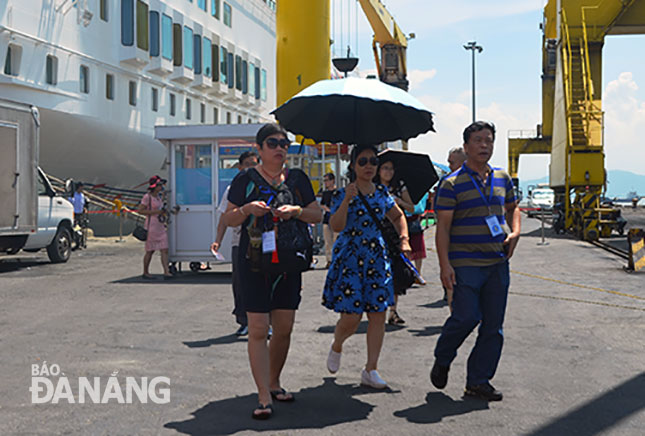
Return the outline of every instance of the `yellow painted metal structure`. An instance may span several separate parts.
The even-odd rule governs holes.
[[[281,105],[298,92],[317,81],[330,78],[331,59],[330,50],[330,0],[281,0],[277,3],[276,20],[277,45],[276,72],[277,106]]]
[[[396,86],[406,91],[409,89],[409,83],[407,79],[407,67],[406,63],[407,41],[406,35],[401,30],[392,16],[387,10],[380,0],[358,0],[374,32],[372,45],[376,64],[380,80],[391,85]]]
[[[556,202],[563,202],[565,207],[565,227],[573,231],[586,240],[594,240],[611,232],[613,209],[600,209],[600,199],[606,183],[603,136],[604,116],[601,103],[602,85],[602,50],[605,36],[645,33],[645,0],[549,0],[544,10],[543,35],[543,63],[542,86],[543,122],[535,137],[530,141],[520,138],[509,138],[509,169],[513,177],[517,177],[517,166],[519,155],[524,152],[551,152],[549,172],[550,185],[556,192]]]

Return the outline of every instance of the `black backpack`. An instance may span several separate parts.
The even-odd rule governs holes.
[[[252,217],[247,228],[249,236],[249,245],[246,257],[250,262],[252,271],[273,275],[285,273],[300,273],[309,269],[313,259],[313,240],[307,223],[295,218],[284,221],[278,221],[276,238],[277,260],[274,253],[262,253],[262,232],[273,230],[274,226],[271,213],[261,217]],[[258,200],[267,202],[269,206],[276,208],[287,204],[305,207],[301,194],[296,187],[300,177],[305,175],[299,170],[290,170],[284,183],[277,187],[272,187],[259,174],[255,169],[249,169],[248,174],[251,180],[255,184],[253,188],[257,193]]]

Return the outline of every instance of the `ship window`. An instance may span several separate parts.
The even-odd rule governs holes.
[[[212,58],[211,60],[212,55],[211,42],[208,38],[203,38],[202,48],[203,54],[203,75],[210,78],[212,75]]]
[[[228,84],[229,89],[235,88],[234,87],[235,83],[234,70],[234,57],[233,53],[229,52],[227,56],[227,62],[228,70],[227,74]]]
[[[106,98],[109,100],[114,100],[114,76],[111,74],[106,74]]]
[[[134,0],[121,0],[121,41],[124,46],[132,46],[134,43]]]
[[[206,115],[206,105],[203,103],[201,103],[200,106],[200,121],[201,123],[205,123]]]
[[[217,19],[221,18],[220,17],[220,0],[211,0],[211,15]]]
[[[242,63],[242,90],[243,94],[247,94],[248,92],[248,65],[247,61],[243,60]]]
[[[207,11],[207,5],[206,0],[198,0],[198,7],[204,11]]]
[[[108,21],[108,11],[109,7],[108,2],[110,0],[100,0],[99,11],[99,13],[100,19],[106,22]]]
[[[159,97],[158,89],[153,87],[152,90],[151,97],[152,95],[152,110],[153,112],[157,112],[158,111]]]
[[[232,113],[228,112],[226,114],[226,124],[231,124],[231,114]]]
[[[241,91],[243,87],[242,84],[242,60],[241,56],[237,55],[235,57],[235,88],[240,91]]]
[[[149,42],[148,9],[148,5],[141,0],[137,0],[137,47],[143,50],[149,50]]]
[[[217,107],[214,107],[213,110],[213,124],[218,124],[218,122],[219,112]]]
[[[202,74],[202,49],[201,36],[197,35],[194,35],[193,52],[194,50],[194,68],[195,74]]]
[[[220,81],[224,84],[228,83],[227,82],[228,65],[227,67],[228,54],[227,49],[223,47],[220,47]]]
[[[151,11],[150,14],[149,26],[150,30],[150,57],[158,57],[160,53],[160,33],[159,12]]]
[[[256,67],[255,70],[255,80],[254,78],[255,84],[255,97],[256,99],[260,99],[261,95],[261,83],[260,74],[261,72],[259,67]]]
[[[215,44],[213,44],[211,49],[212,53],[212,60],[211,58],[212,66],[212,73],[213,71],[212,78],[213,82],[218,82],[219,80],[220,73],[219,72],[219,46]]]
[[[170,98],[170,114],[171,116],[175,116],[176,112],[176,98],[175,94],[171,93],[169,94]]]
[[[187,120],[191,120],[192,114],[192,110],[191,101],[187,96],[186,101],[186,106],[185,110],[186,118]]]
[[[193,30],[185,25],[184,28],[184,33],[183,37],[184,47],[184,66],[189,69],[193,69]]]
[[[261,99],[264,101],[268,100],[267,99],[267,71],[264,69],[262,69],[261,84]]]
[[[223,6],[223,10],[224,12],[223,17],[223,21],[226,26],[231,27],[232,27],[232,9],[230,5],[224,1]]]
[[[254,64],[249,62],[248,65],[248,91],[253,97],[255,93],[255,68]]]
[[[161,46],[163,59],[164,58],[168,60],[173,60],[173,26],[171,17],[167,15],[163,14],[161,21]]]
[[[181,66],[183,58],[182,47],[183,49],[182,40],[182,29],[180,24],[173,24],[173,66]]]
[[[136,106],[137,100],[137,89],[136,82],[132,81],[129,81],[129,104],[132,106]]]
[[[48,55],[46,58],[46,83],[52,85],[57,85],[58,58],[52,55]]]
[[[80,67],[79,74],[80,92],[83,93],[88,94],[90,90],[89,73],[89,69],[86,65],[81,65]]]

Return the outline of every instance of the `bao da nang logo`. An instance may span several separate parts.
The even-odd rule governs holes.
[[[120,404],[145,403],[165,404],[170,402],[170,381],[168,377],[157,376],[152,378],[144,377],[137,378],[133,377],[117,378],[118,371],[113,372],[109,377],[79,377],[71,381],[61,370],[58,364],[47,365],[46,361],[41,365],[32,363],[31,370],[31,384],[30,389],[32,404],[51,403],[55,404],[66,401],[71,404],[80,404],[89,403],[99,404],[116,403]]]

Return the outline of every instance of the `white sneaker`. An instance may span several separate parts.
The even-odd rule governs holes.
[[[327,360],[327,368],[329,372],[333,374],[337,372],[339,370],[340,366],[340,362],[342,353],[334,351],[330,345],[330,348]]]
[[[387,387],[387,383],[382,379],[376,370],[372,370],[368,372],[367,370],[363,369],[361,375],[361,384],[367,386],[378,389],[383,389]]]

